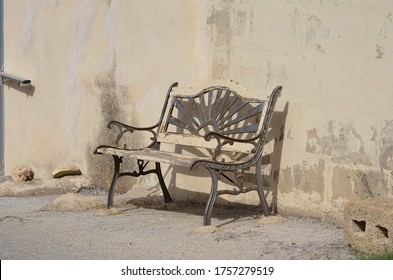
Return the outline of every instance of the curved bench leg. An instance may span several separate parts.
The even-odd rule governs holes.
[[[164,200],[165,203],[169,203],[173,202],[173,201],[169,193],[162,175],[161,166],[159,162],[156,162],[156,172],[160,185],[162,192],[163,192]]]
[[[205,210],[204,218],[203,222],[203,226],[206,226],[211,225],[211,217],[214,204],[217,197],[218,185],[218,180],[217,171],[211,168],[207,168],[209,171],[211,175],[212,183],[210,195]]]
[[[114,172],[109,192],[107,204],[107,208],[111,208],[113,207],[114,199],[115,188],[119,177],[120,167],[121,162],[122,164],[122,158],[115,155],[113,155],[114,163]]]
[[[265,216],[270,216],[271,214],[271,212],[266,199],[263,188],[262,169],[262,161],[261,159],[257,161],[256,168],[256,176],[257,190],[262,207],[264,215]]]

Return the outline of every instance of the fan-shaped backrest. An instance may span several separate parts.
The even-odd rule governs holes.
[[[265,100],[255,98],[243,97],[247,92],[242,92],[238,93],[239,89],[235,90],[226,86],[214,86],[198,91],[192,88],[176,88],[172,91],[169,104],[162,123],[158,132],[158,142],[165,143],[176,144],[214,149],[217,143],[213,141],[209,142],[202,137],[208,133],[213,131],[231,138],[244,140],[253,139],[262,131],[267,106]],[[250,145],[227,145],[223,150],[249,152],[254,146]]]
[[[191,134],[195,135],[204,136],[207,132],[212,131],[235,138],[245,138],[248,134],[251,138],[258,130],[264,103],[265,102],[255,99],[246,99],[240,96],[229,88],[215,87],[203,91],[193,96],[173,96],[163,131],[167,132]]]

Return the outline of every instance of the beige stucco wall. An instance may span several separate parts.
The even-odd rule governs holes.
[[[106,123],[113,118],[138,125],[150,125],[156,122],[159,116],[162,102],[168,87],[172,82],[199,81],[202,76],[200,60],[202,52],[199,11],[201,7],[200,1],[148,1],[144,0],[136,1],[113,0],[109,1],[73,0],[54,1],[46,0],[5,1],[5,70],[10,73],[31,79],[35,88],[27,89],[5,87],[5,147],[5,172],[9,174],[13,167],[23,164],[31,166],[36,172],[37,177],[47,178],[56,166],[66,163],[77,163],[85,174],[92,175],[92,151],[95,146],[105,143]]]
[[[283,85],[284,89],[273,121],[275,141],[270,141],[267,148],[271,164],[266,166],[266,181],[269,185],[269,199],[273,199],[278,211],[340,218],[344,201],[364,197],[367,182],[375,195],[392,196],[393,142],[392,94],[393,22],[393,2],[381,0],[273,0],[259,1],[255,0],[135,1],[117,0],[95,1],[5,0],[5,71],[33,80],[34,88],[24,92],[12,87],[5,87],[5,170],[7,174],[15,165],[26,164],[32,166],[40,177],[48,177],[55,166],[70,162],[78,164],[84,173],[90,176],[101,174],[99,184],[105,185],[109,179],[104,175],[105,166],[91,156],[93,147],[106,139],[105,122],[112,118],[139,125],[152,124],[158,117],[163,95],[171,82],[176,81],[185,84],[196,84],[220,78],[234,79],[247,88],[271,91],[276,85]],[[182,175],[184,170],[168,168],[166,178],[176,196],[182,199],[195,198],[195,178]],[[233,200],[250,203],[257,203],[256,195],[248,194]],[[204,192],[209,189],[209,178],[201,174],[198,185],[205,185]],[[138,179],[137,184],[155,185],[152,179]],[[366,177],[362,182],[358,176],[364,173]],[[175,180],[170,178],[171,173],[177,175]]]

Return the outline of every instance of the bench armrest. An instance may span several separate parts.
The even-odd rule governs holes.
[[[234,138],[215,132],[209,132],[204,135],[204,139],[207,141],[211,141],[213,137],[217,142],[217,144],[211,155],[211,159],[202,160],[198,160],[192,163],[189,170],[197,169],[201,167],[210,167],[215,169],[228,170],[234,170],[241,169],[245,166],[252,165],[258,156],[258,139],[260,138],[260,134],[250,139],[238,139]],[[218,159],[218,156],[223,152],[222,148],[226,145],[233,145],[236,143],[242,143],[252,145],[254,146],[250,152],[252,152],[241,160],[233,162],[224,162]]]
[[[119,147],[119,142],[123,135],[128,132],[132,134],[136,131],[144,131],[152,133],[152,135],[149,139],[153,141],[146,147],[150,147],[149,148],[153,146],[157,143],[157,132],[158,128],[161,124],[164,116],[165,111],[167,107],[169,98],[172,91],[174,87],[177,87],[178,83],[176,82],[171,84],[167,92],[163,107],[160,118],[159,118],[158,122],[154,125],[146,127],[138,127],[125,124],[114,120],[110,122],[107,126],[110,129],[114,128],[112,127],[116,127],[120,130],[116,138],[115,142],[115,146]],[[103,146],[109,147],[106,145],[102,145],[95,149],[95,153],[99,147],[105,147]],[[126,145],[124,145],[123,149],[127,149]]]
[[[157,134],[156,130],[160,124],[161,123],[158,123],[152,126],[144,127],[138,127],[125,124],[118,121],[112,121],[108,123],[108,128],[111,129],[116,126],[119,130],[118,134],[115,141],[115,146],[118,146],[120,140],[125,133],[133,133],[136,131],[144,131],[152,133],[152,135],[149,139],[153,141],[147,146],[149,147],[153,146],[156,141],[156,138]],[[126,146],[123,148],[127,148]]]
[[[224,162],[213,159],[199,159],[192,162],[189,167],[189,170],[196,170],[202,167],[212,168],[213,169],[220,170],[235,171],[248,168],[249,167],[256,163],[260,157],[259,154],[262,154],[262,150],[254,154],[251,154],[247,156],[241,160],[239,160],[231,162]]]
[[[254,145],[254,147],[251,151],[251,152],[255,152],[257,145],[257,141],[256,141],[260,136],[260,134],[259,134],[252,138],[248,139],[238,139],[230,137],[227,136],[216,132],[209,132],[204,135],[204,139],[207,141],[211,141],[212,137],[213,138],[217,141],[217,145],[214,152],[213,159],[215,160],[218,154],[221,150],[223,146],[228,145],[226,144],[232,145],[235,143],[243,143],[247,144]]]
[[[227,141],[229,144],[236,142],[241,143],[246,143],[253,144],[252,142],[259,138],[260,136],[260,134],[259,134],[252,138],[248,139],[238,139],[230,137],[227,136],[216,132],[210,131],[212,132],[209,132],[204,135],[204,139],[207,141],[210,141],[212,137],[213,138],[214,138],[219,142],[221,142],[221,140]]]

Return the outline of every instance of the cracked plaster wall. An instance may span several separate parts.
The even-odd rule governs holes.
[[[393,83],[390,77],[393,69],[393,39],[390,35],[393,30],[393,3],[388,1],[346,0],[288,0],[268,1],[246,0],[208,0],[207,4],[208,64],[207,71],[209,78],[229,78],[239,81],[247,88],[264,88],[268,94],[276,85],[283,85],[283,94],[278,103],[278,110],[288,106],[280,164],[276,170],[267,169],[271,176],[278,177],[278,211],[287,211],[329,218],[341,219],[343,205],[346,201],[368,197],[365,184],[369,184],[374,196],[393,196],[392,180],[393,162],[392,112],[393,106]]]

